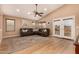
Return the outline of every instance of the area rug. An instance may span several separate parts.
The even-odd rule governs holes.
[[[17,37],[4,39],[2,40],[2,44],[0,48],[0,53],[2,54],[6,53],[5,54],[13,53],[20,50],[31,47],[32,45],[37,43],[41,43],[47,40],[49,40],[49,38],[45,37],[38,36],[34,35],[36,36],[31,36],[21,37]]]

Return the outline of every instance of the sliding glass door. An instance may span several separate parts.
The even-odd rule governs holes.
[[[61,21],[59,19],[58,20],[54,20],[53,27],[53,31],[54,29],[53,34],[56,36],[60,36],[61,35],[61,31],[60,33],[61,29],[60,31]]]
[[[65,38],[74,39],[75,35],[75,20],[74,22],[75,19],[71,17],[72,18],[65,18],[57,19],[53,20],[53,35],[56,36]]]
[[[63,19],[63,24],[64,22],[63,26],[64,24],[64,31],[63,29],[64,33],[64,37],[73,38],[73,29],[76,27],[73,27],[74,23],[74,22],[73,18],[66,18],[68,19]],[[74,32],[74,34],[75,34],[75,33]]]

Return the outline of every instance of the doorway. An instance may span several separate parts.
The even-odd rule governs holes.
[[[72,17],[68,17],[55,19],[53,21],[53,36],[55,36],[63,38],[73,39],[74,41],[75,37],[75,17],[73,15]]]

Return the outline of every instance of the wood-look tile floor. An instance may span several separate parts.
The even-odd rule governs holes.
[[[24,54],[29,53],[33,53],[36,54],[34,53],[39,54],[73,54],[74,52],[74,48],[73,43],[68,40],[55,38],[51,39],[53,38],[50,38],[49,41],[47,41],[42,43],[38,43],[27,49],[26,49],[19,51],[15,52],[18,53],[23,53]]]
[[[35,36],[31,36],[27,37],[19,38],[22,40],[24,38],[28,38],[26,39],[30,38],[30,42],[28,43],[25,42],[27,47],[27,44],[30,44],[29,47],[23,49],[17,50],[14,52],[11,53],[16,54],[74,54],[74,48],[73,41],[65,39],[62,39],[54,37],[44,37]],[[3,49],[1,50],[6,50],[6,48],[12,48],[9,46],[11,45],[13,47],[10,41],[10,45],[7,47],[7,44],[6,47]],[[15,43],[14,42],[14,46],[17,46]],[[23,44],[22,42],[20,45]],[[13,37],[13,39],[14,39],[14,38]],[[6,40],[6,39],[5,38],[5,40]],[[16,47],[16,48],[17,48],[18,47]],[[20,47],[19,46],[19,48],[20,48]]]

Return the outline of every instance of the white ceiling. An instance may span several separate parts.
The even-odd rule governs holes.
[[[32,19],[32,20],[35,19],[35,20],[39,20],[41,17],[38,16],[38,17],[34,17],[34,13],[33,12],[35,10],[35,5],[34,4],[3,4],[1,5],[1,9],[2,11],[5,15],[17,16],[17,17],[23,17],[24,18]],[[39,12],[44,12],[43,16],[47,15],[49,13],[64,5],[63,4],[38,4],[38,10]],[[44,8],[47,8],[47,11],[44,10]],[[31,14],[28,15],[27,13],[30,12]],[[19,10],[17,10],[18,8]],[[17,10],[17,11],[16,10]],[[18,12],[17,12],[18,11]]]

